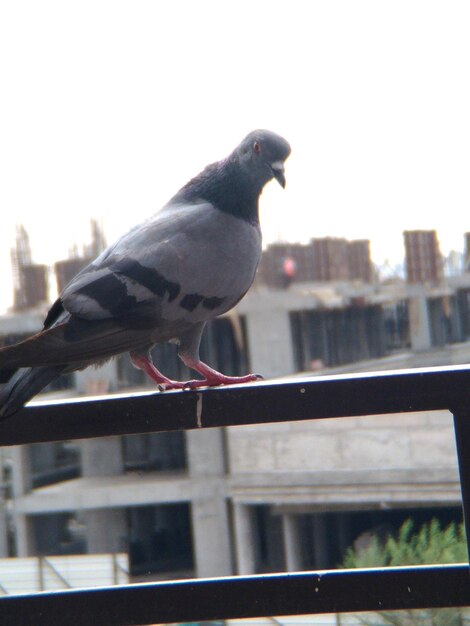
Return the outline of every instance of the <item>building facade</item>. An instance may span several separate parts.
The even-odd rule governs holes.
[[[257,277],[256,282],[272,288],[287,288],[292,282],[320,282],[357,280],[367,283],[373,282],[373,267],[370,255],[370,242],[366,240],[359,240],[349,241],[343,238],[326,237],[313,239],[307,244],[283,243],[275,243],[268,246],[263,255]]]
[[[443,260],[439,248],[437,233],[435,230],[413,230],[404,232],[406,271],[407,282],[413,284],[419,283],[423,284],[427,283],[436,285],[442,282],[443,276]]]

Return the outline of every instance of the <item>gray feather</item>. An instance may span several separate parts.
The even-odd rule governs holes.
[[[65,307],[69,312],[82,318],[91,320],[114,318],[120,309],[126,314],[131,303],[133,312],[137,313],[140,305],[146,306],[150,303],[160,310],[162,319],[196,322],[207,320],[230,309],[248,289],[252,283],[261,254],[261,235],[259,227],[217,210],[207,202],[191,206],[169,204],[143,226],[132,231],[73,280],[64,291],[61,297]],[[188,294],[200,294],[201,300],[215,298],[221,299],[221,304],[213,309],[202,304],[191,311],[179,305]],[[107,279],[114,298],[107,297],[103,292]],[[126,260],[128,269],[132,264],[136,269],[134,274],[126,273]],[[108,302],[108,309],[102,302]],[[153,271],[155,280],[151,280]]]
[[[59,376],[65,368],[64,366],[54,366],[52,367],[42,367],[21,369],[16,372],[7,384],[4,385],[0,391],[0,419],[5,419],[16,413],[27,402],[47,385]]]

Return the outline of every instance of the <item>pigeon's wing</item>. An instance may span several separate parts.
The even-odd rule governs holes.
[[[244,294],[252,283],[261,252],[261,238],[258,226],[215,209],[208,203],[183,205],[168,205],[152,219],[133,230],[108,249],[73,280],[60,296],[66,310],[75,316],[85,320],[131,319],[136,323],[140,320],[197,322],[209,319],[231,308]]]
[[[134,229],[78,274],[65,289],[52,309],[45,330],[19,344],[0,351],[0,367],[7,368],[73,363],[78,367],[127,351],[145,349],[155,343],[180,336],[195,324],[208,320],[231,308],[244,294],[252,283],[259,259],[261,247],[259,228],[215,209],[209,204],[168,206],[153,219]]]

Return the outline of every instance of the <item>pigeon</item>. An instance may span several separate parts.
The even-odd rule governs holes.
[[[48,312],[42,330],[28,339],[0,350],[0,370],[13,370],[13,375],[0,391],[0,420],[15,414],[35,395],[60,375],[83,369],[128,351],[133,365],[142,370],[156,383],[161,391],[243,383],[259,379],[258,375],[226,376],[199,360],[199,347],[205,323],[233,308],[251,287],[261,255],[261,236],[258,207],[260,195],[266,183],[275,178],[284,189],[286,183],[284,163],[291,151],[289,143],[282,137],[268,130],[257,130],[248,134],[228,157],[207,167],[178,191],[175,196],[154,215],[128,232],[76,275],[63,290]],[[151,357],[150,350],[154,345],[169,341],[178,344],[178,355],[186,366],[202,377],[184,382],[170,379],[158,370]]]

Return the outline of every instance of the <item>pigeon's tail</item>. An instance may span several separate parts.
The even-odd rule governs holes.
[[[142,328],[127,329],[117,324],[112,320],[102,320],[95,322],[73,319],[40,332],[19,343],[0,349],[0,370],[14,370],[24,367],[70,366],[76,369],[80,369],[92,363],[102,360],[106,360],[120,353],[149,347],[153,343],[149,338],[150,334],[148,329]]]
[[[10,417],[20,410],[31,398],[62,373],[66,366],[61,365],[47,367],[23,368],[18,370],[0,390],[0,420]]]

